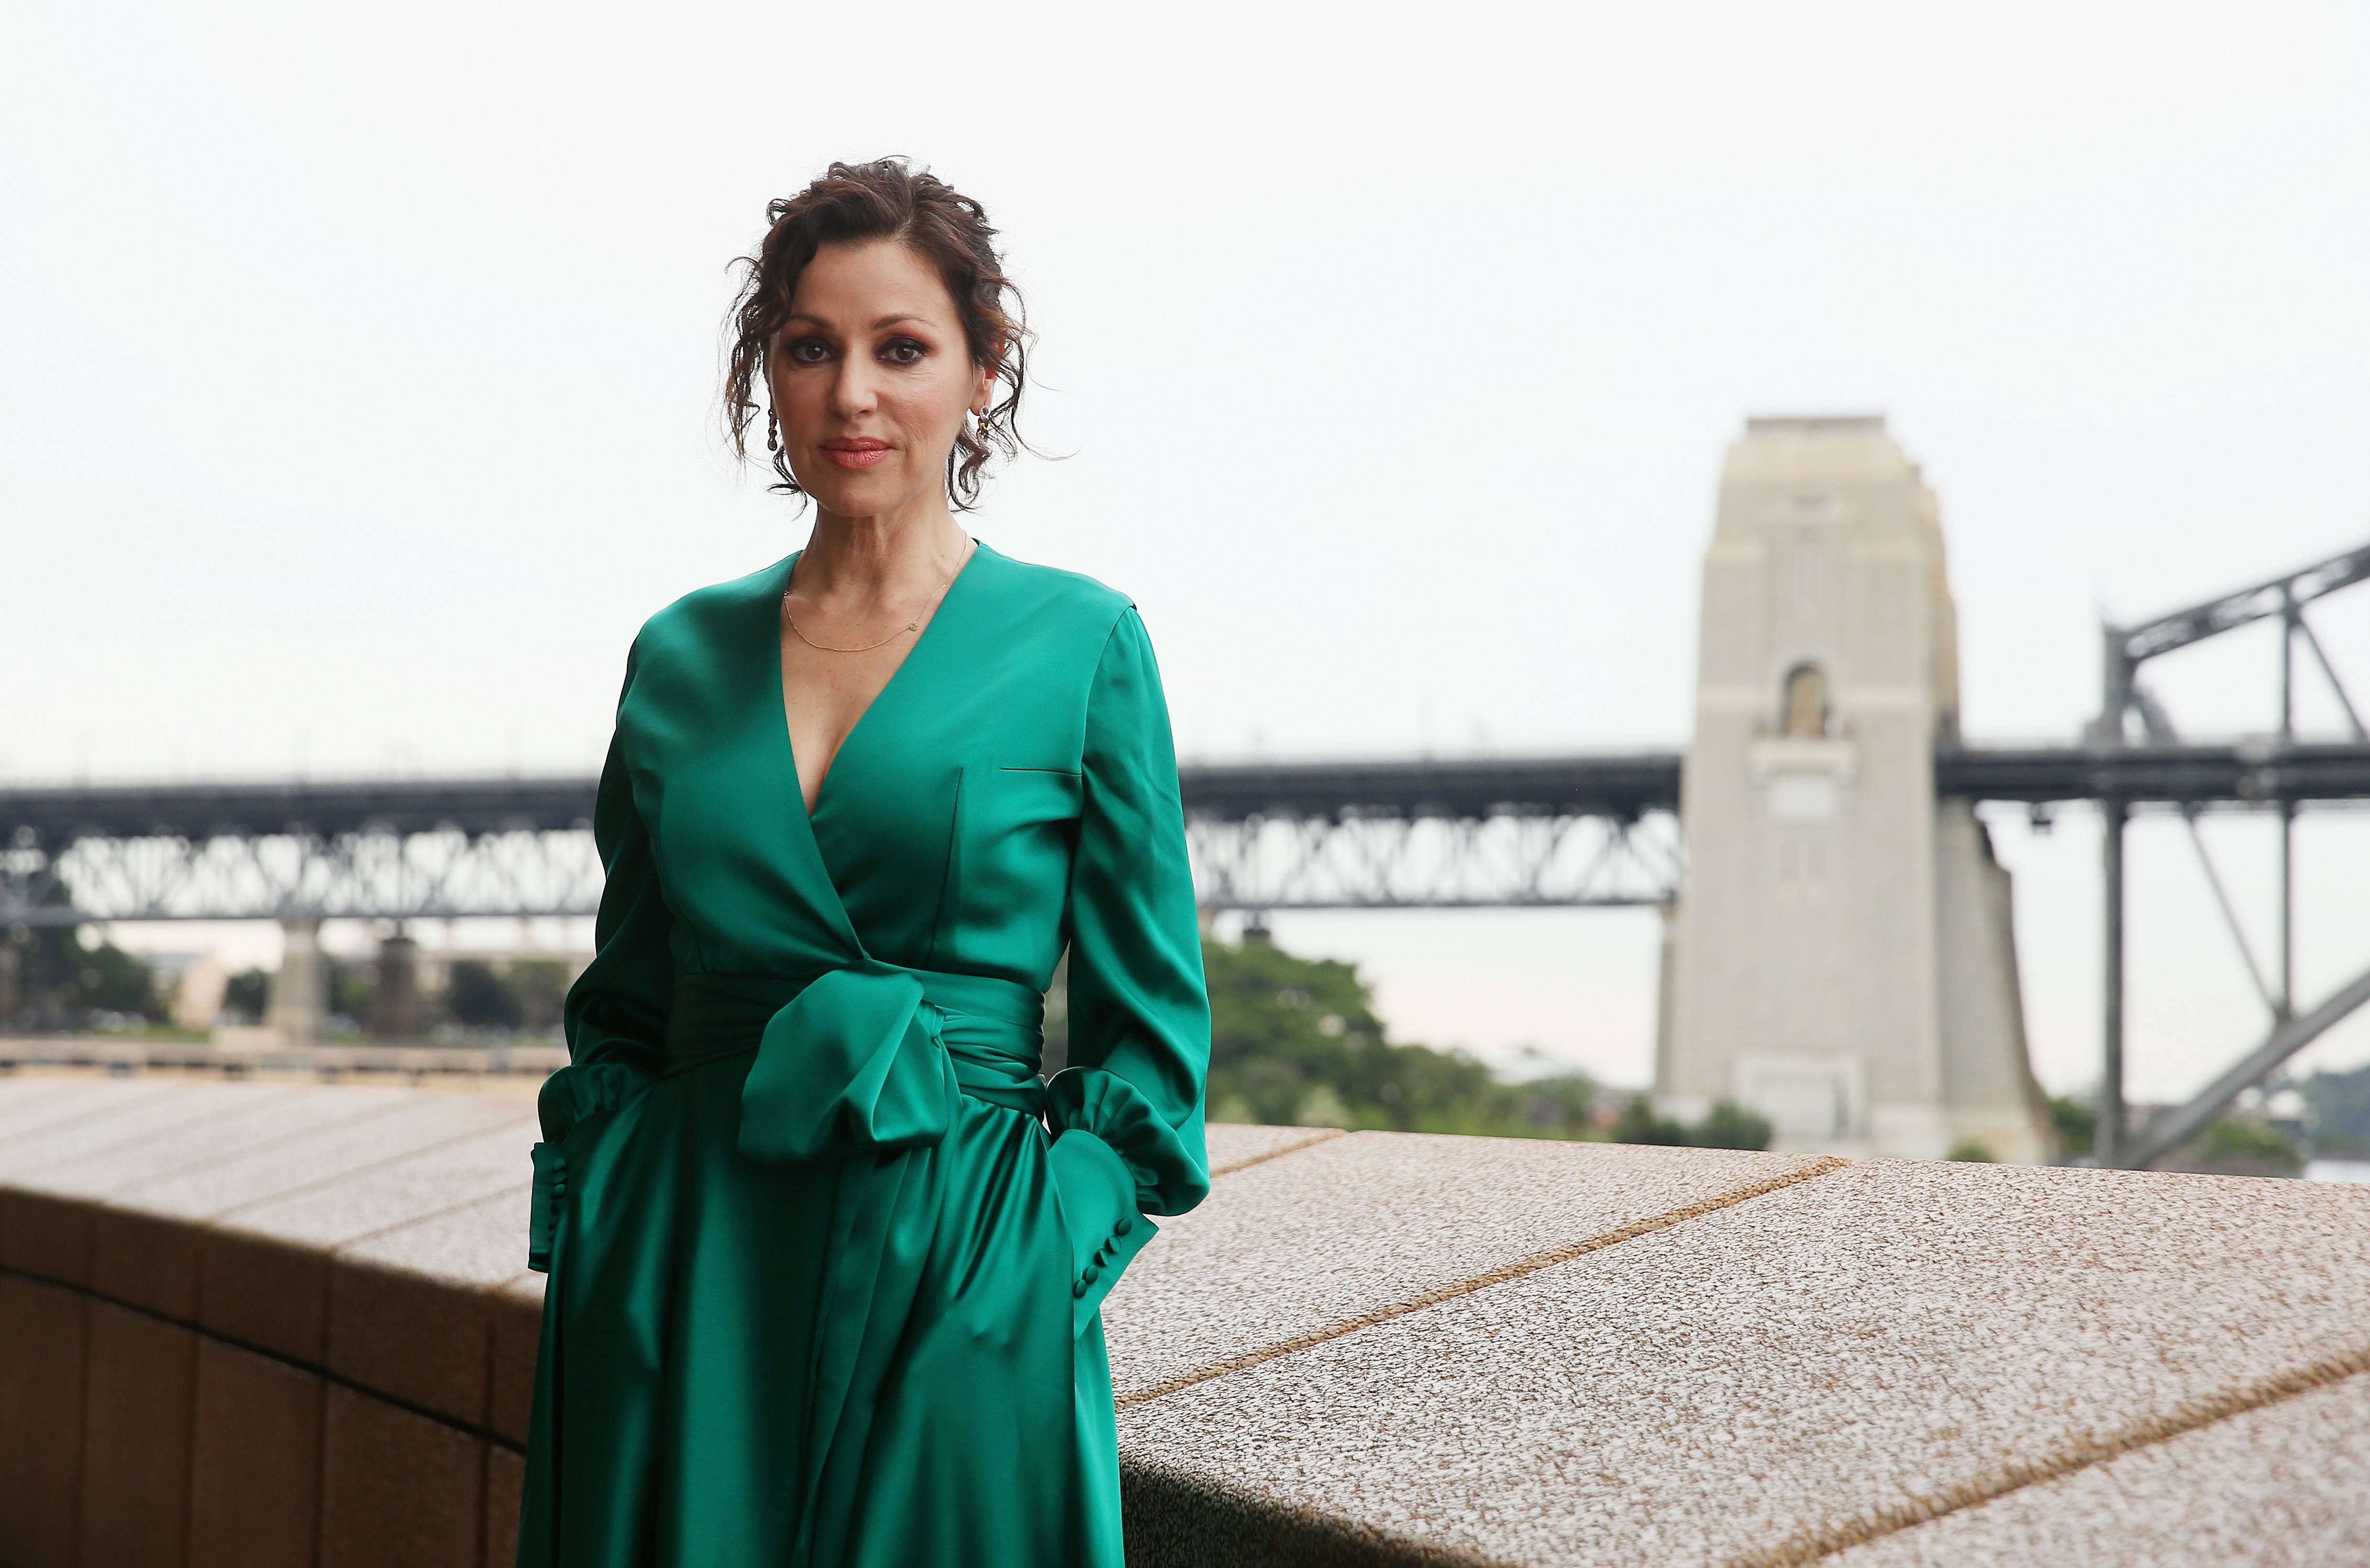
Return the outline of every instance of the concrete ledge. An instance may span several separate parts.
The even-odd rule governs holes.
[[[504,1342],[527,1370],[494,1367],[496,1288],[523,1274],[525,1151],[535,1137],[532,1100],[491,1093],[152,1078],[105,1080],[19,1076],[0,1080],[0,1565],[53,1565],[507,1564],[513,1518],[490,1516],[487,1501],[506,1487],[514,1514],[517,1471],[492,1458],[506,1438],[487,1428],[495,1384],[531,1377],[535,1340]]]
[[[1718,1208],[1841,1165],[1835,1159],[1530,1140],[1363,1133],[1306,1144],[1283,1157],[1237,1167],[1225,1178],[1225,1199],[1163,1223],[1163,1233],[1114,1288],[1104,1310],[1119,1402],[1124,1409]]]
[[[1986,1564],[2077,1562],[2092,1568],[2146,1568],[2169,1562],[2281,1562],[2320,1568],[2370,1558],[2370,1376],[2355,1375],[2034,1482],[1916,1529],[1905,1529],[1835,1555],[1833,1568],[1978,1568]]]
[[[2370,1194],[2294,1183],[1882,1161],[1831,1172],[1168,1395],[1122,1414],[1122,1442],[1138,1472],[1186,1495],[1222,1489],[1264,1516],[1347,1518],[1409,1545],[1500,1562],[1796,1563],[1924,1527],[1959,1512],[2370,1369]],[[1182,1561],[1287,1562],[1293,1551],[1214,1537]],[[2165,1506],[2188,1506],[2220,1478],[2173,1466]],[[2283,1560],[2172,1550],[2157,1563]]]
[[[341,1081],[350,1075],[419,1080],[456,1077],[477,1079],[525,1078],[536,1082],[568,1062],[566,1047],[555,1044],[486,1047],[370,1042],[343,1045],[255,1046],[97,1036],[0,1036],[0,1071],[22,1069],[101,1069],[119,1073],[185,1070],[218,1077]]]
[[[2360,1559],[2358,1516],[2370,1494],[2370,1190],[2290,1183],[1254,1127],[1214,1127],[1211,1201],[1172,1222],[1113,1292],[1106,1313],[1121,1413],[1131,1562],[1139,1564],[1555,1564],[2327,1563]],[[420,1089],[0,1077],[0,1566],[507,1564],[543,1286],[523,1268],[531,1104],[521,1097]]]

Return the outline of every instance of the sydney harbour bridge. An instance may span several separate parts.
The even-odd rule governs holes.
[[[2267,963],[2249,944],[2210,857],[2204,869],[2271,1015],[2266,1037],[2194,1101],[2100,1158],[2137,1167],[2176,1147],[2225,1105],[2370,998],[2370,970],[2310,1008],[2293,1000],[2293,826],[2299,811],[2370,801],[2370,734],[2306,618],[2312,601],[2370,578],[2370,545],[2138,624],[2106,627],[2100,714],[2078,740],[2058,746],[1991,746],[1943,738],[1932,757],[1936,795],[2019,807],[2042,820],[2068,807],[2097,811],[2104,832],[2105,1093],[2121,1104],[2124,827],[2135,814],[2177,814],[2192,828],[2203,813],[2268,813],[2281,827],[2280,925]],[[586,917],[596,910],[603,878],[590,833],[596,780],[569,775],[0,785],[0,932],[95,922],[219,920],[408,921],[480,917]],[[1179,778],[1200,900],[1213,910],[1667,906],[1681,896],[1687,872],[1680,824],[1685,758],[1674,750],[1562,756],[1187,764]],[[2149,659],[2265,619],[2278,621],[2284,653],[2273,723],[2246,740],[2184,737],[2140,678]],[[2299,672],[2332,691],[2351,733],[2341,739],[2303,738],[2294,723]]]

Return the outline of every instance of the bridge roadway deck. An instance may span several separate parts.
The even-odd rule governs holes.
[[[0,785],[0,841],[56,849],[79,839],[255,837],[295,833],[324,837],[362,833],[565,831],[589,823],[597,781],[583,775]],[[1674,750],[1553,757],[1197,763],[1179,768],[1188,815],[1206,821],[1384,816],[1475,818],[1504,814],[1634,818],[1679,807],[1683,757]],[[2370,799],[2370,744],[2223,743],[2119,748],[1950,746],[1937,750],[1936,785],[1940,795],[2039,804],[2116,797],[2133,804],[2249,804]]]

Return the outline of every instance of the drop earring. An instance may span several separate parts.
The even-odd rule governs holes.
[[[767,450],[771,452],[778,452],[780,449],[777,415],[769,407],[768,416],[768,427]]]

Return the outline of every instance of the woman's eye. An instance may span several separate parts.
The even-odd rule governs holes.
[[[794,364],[812,365],[823,362],[828,357],[828,347],[817,338],[802,338],[787,345],[786,353],[789,361]]]
[[[909,365],[918,362],[927,352],[926,346],[910,338],[893,338],[882,347],[881,356],[892,363],[902,365]]]

